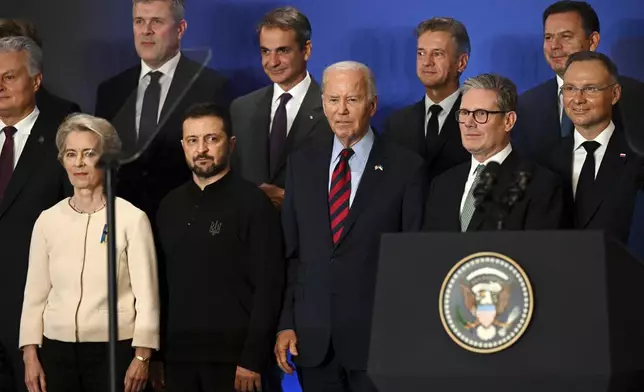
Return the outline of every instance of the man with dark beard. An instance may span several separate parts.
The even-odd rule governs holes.
[[[201,104],[191,107],[184,116],[182,144],[187,163],[193,174],[191,181],[169,193],[161,203],[157,218],[159,257],[166,286],[162,291],[165,303],[163,352],[165,360],[165,383],[168,392],[179,391],[185,392],[256,391],[261,389],[261,373],[267,371],[280,308],[285,271],[281,226],[278,213],[267,196],[259,188],[230,171],[229,159],[235,145],[227,111],[213,104]]]

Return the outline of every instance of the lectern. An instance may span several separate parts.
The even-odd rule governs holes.
[[[418,391],[459,392],[485,391],[568,392],[644,391],[644,266],[629,254],[623,246],[608,239],[601,232],[544,231],[540,232],[503,232],[387,234],[382,237],[375,299],[368,372],[380,392]],[[446,278],[459,262],[481,252],[502,255],[518,264],[529,280],[533,303],[529,320],[522,334],[508,347],[492,353],[474,352],[460,345],[457,337],[451,335],[439,308],[439,299],[445,290]],[[452,286],[455,293],[460,289]]]

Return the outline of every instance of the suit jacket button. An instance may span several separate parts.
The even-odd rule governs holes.
[[[331,259],[331,264],[334,264],[338,261],[334,258]]]
[[[148,175],[148,171],[147,170],[143,170],[142,172],[142,176],[145,177]]]

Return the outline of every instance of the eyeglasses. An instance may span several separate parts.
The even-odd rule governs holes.
[[[465,123],[470,114],[473,114],[474,121],[480,124],[485,124],[488,120],[490,114],[504,114],[509,112],[507,111],[490,111],[482,109],[477,109],[472,111],[465,109],[460,109],[455,112],[457,122],[461,123]]]
[[[594,96],[599,94],[600,92],[616,85],[616,83],[614,83],[603,87],[591,86],[587,86],[580,88],[570,85],[562,85],[561,90],[562,95],[570,96],[575,95],[579,92],[582,92],[582,95],[587,96]]]

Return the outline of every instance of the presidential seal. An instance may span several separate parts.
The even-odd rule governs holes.
[[[527,275],[515,261],[501,254],[486,252],[471,255],[458,262],[449,272],[442,285],[439,302],[439,310],[442,323],[449,336],[460,346],[472,352],[488,354],[506,349],[515,343],[525,331],[532,317],[534,302],[532,288]]]

